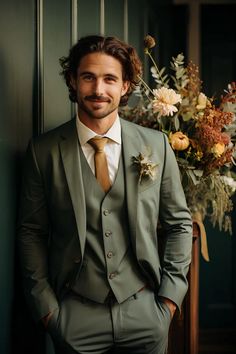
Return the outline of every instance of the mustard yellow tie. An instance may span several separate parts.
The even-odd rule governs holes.
[[[94,137],[87,142],[94,148],[95,152],[94,156],[95,170],[95,175],[98,181],[101,185],[105,192],[106,192],[110,189],[111,185],[109,175],[107,162],[106,155],[104,151],[104,148],[109,139],[107,138]]]

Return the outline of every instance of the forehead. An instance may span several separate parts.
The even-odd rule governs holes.
[[[105,74],[105,73],[110,74],[108,73],[114,74],[117,76],[122,76],[122,66],[118,59],[117,59],[112,56],[102,53],[91,53],[86,55],[82,58],[78,67],[78,73],[86,72],[90,72],[96,74],[102,73]]]

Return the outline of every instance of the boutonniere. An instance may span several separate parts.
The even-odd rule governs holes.
[[[157,168],[158,164],[153,162],[149,159],[151,154],[147,155],[141,153],[140,152],[138,156],[133,156],[132,159],[133,163],[137,166],[139,174],[139,183],[141,183],[143,179],[148,178],[152,179],[150,180],[155,180],[157,176]]]

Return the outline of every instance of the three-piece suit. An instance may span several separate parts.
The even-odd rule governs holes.
[[[79,143],[75,118],[59,127],[31,140],[27,151],[23,175],[20,213],[18,229],[19,245],[26,297],[35,320],[39,320],[52,311],[53,315],[48,327],[56,344],[66,342],[63,353],[74,353],[105,352],[103,347],[106,340],[123,345],[127,353],[132,353],[132,349],[148,332],[146,322],[151,321],[154,327],[157,320],[166,327],[166,335],[171,318],[168,307],[157,299],[164,297],[171,299],[180,309],[182,301],[187,290],[187,281],[186,277],[191,257],[192,233],[192,222],[183,191],[176,159],[165,135],[159,132],[139,126],[121,119],[122,150],[115,180],[109,192],[105,193],[99,185],[86,160]],[[133,158],[149,150],[151,162],[157,165],[155,178],[145,177],[140,179],[138,167]],[[160,252],[160,239],[157,224],[161,223],[162,241],[162,252]],[[89,348],[88,343],[98,342],[98,351]],[[153,352],[143,349],[137,349],[135,353]],[[138,300],[143,301],[143,305],[138,304]],[[127,335],[131,340],[126,343]]]

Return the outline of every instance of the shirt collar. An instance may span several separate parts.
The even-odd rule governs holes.
[[[100,136],[99,135],[82,123],[77,115],[76,123],[78,136],[79,138],[80,144],[81,146],[85,145],[88,141],[89,140],[96,136]],[[117,114],[117,117],[111,128],[110,128],[106,134],[102,135],[103,136],[107,137],[116,143],[120,145],[121,143],[121,126],[119,117]]]

